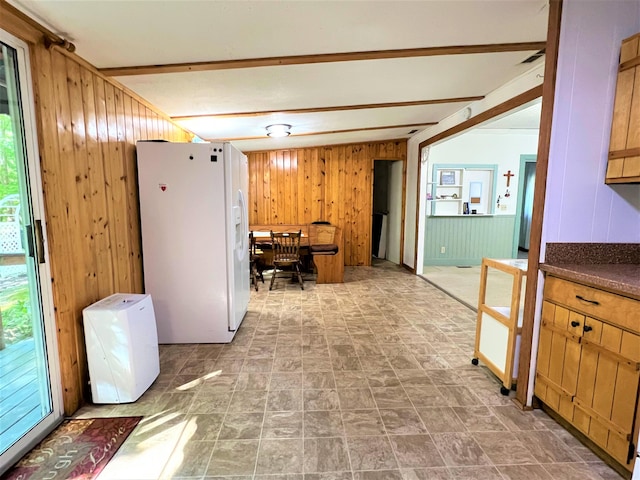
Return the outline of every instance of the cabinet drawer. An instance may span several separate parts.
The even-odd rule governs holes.
[[[546,276],[544,294],[545,299],[558,303],[592,317],[598,318],[636,332],[640,329],[640,302],[636,300],[551,276]]]

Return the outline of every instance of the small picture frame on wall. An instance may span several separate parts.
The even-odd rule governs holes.
[[[440,185],[455,185],[456,183],[455,175],[455,171],[452,171],[444,170],[440,172]]]

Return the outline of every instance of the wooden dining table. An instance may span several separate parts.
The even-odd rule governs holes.
[[[253,230],[253,235],[257,244],[267,244],[271,245],[271,231],[267,231]],[[309,247],[309,236],[302,233],[300,240],[300,247]],[[283,233],[298,233],[296,232],[287,230]],[[284,231],[278,231],[274,230],[274,233],[281,233]]]

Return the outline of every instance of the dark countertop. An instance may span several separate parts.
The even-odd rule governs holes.
[[[569,264],[573,265],[582,264],[640,264],[640,244],[635,243],[550,243],[546,244],[545,263],[554,265],[561,264]]]
[[[599,264],[546,264],[540,264],[540,270],[548,273],[581,283],[584,283],[599,288],[624,295],[633,297],[640,300],[640,264],[627,264],[621,263]]]

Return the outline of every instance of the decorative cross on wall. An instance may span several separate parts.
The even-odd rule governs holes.
[[[507,170],[509,171],[505,174],[502,175],[506,177],[507,177],[506,184],[507,187],[511,186],[510,185],[510,178],[516,175],[512,174],[510,170]]]

